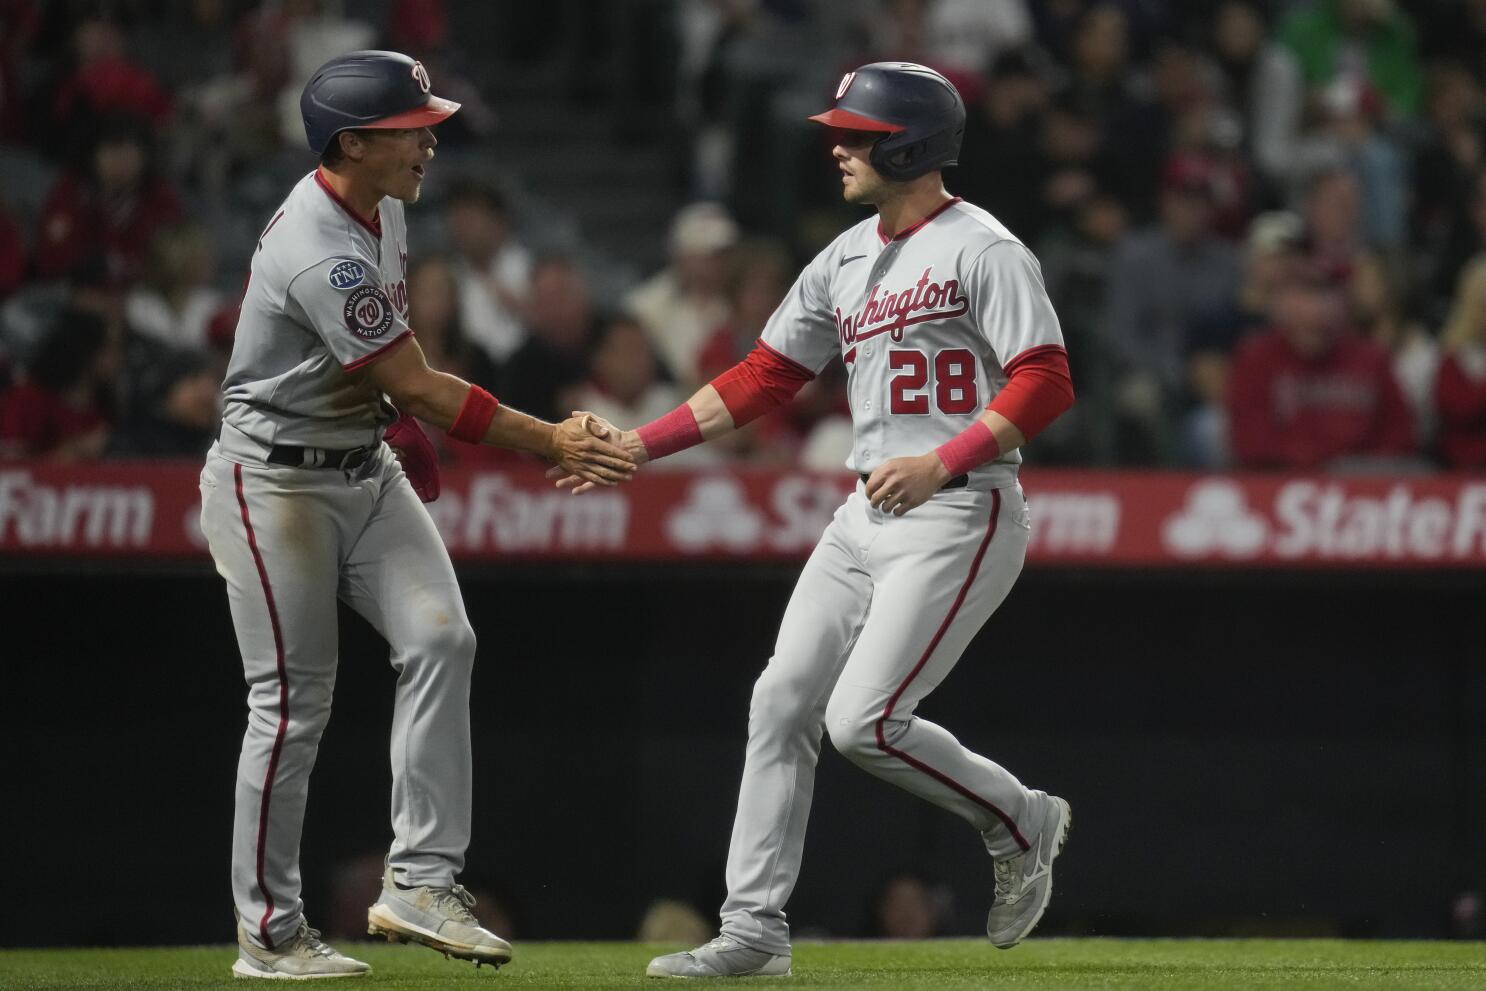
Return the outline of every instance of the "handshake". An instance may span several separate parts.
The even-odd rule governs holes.
[[[548,458],[555,464],[546,474],[561,489],[568,489],[579,495],[599,485],[612,486],[631,477],[638,467],[649,459],[646,447],[634,430],[622,431],[603,418],[587,411],[572,411],[570,418],[555,426]]]

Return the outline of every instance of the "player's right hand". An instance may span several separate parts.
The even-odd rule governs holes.
[[[588,411],[575,410],[571,412],[571,417],[580,419],[592,434],[602,439],[612,441],[622,448],[637,464],[644,464],[644,446],[634,431],[623,431],[606,419]],[[576,495],[585,493],[595,487],[595,483],[583,479],[559,466],[548,470],[545,475],[549,479],[554,480],[557,488],[570,490]]]
[[[599,418],[585,414],[571,417],[554,427],[550,457],[558,469],[585,485],[614,485],[629,478],[637,467],[634,458],[619,447],[602,438],[607,435],[610,428],[599,426]]]

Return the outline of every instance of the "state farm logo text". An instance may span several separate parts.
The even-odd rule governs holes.
[[[913,287],[896,292],[883,293],[881,283],[873,285],[861,310],[854,315],[843,315],[839,307],[834,311],[842,348],[888,333],[894,342],[901,342],[906,328],[914,324],[964,315],[969,309],[968,298],[962,294],[957,280],[931,281],[932,267],[926,269]]]
[[[48,548],[87,547],[117,549],[149,546],[155,509],[153,493],[147,487],[70,484],[58,487],[36,482],[29,471],[0,471],[0,545],[12,542],[21,547]]]
[[[1449,498],[1417,495],[1408,483],[1396,483],[1383,495],[1353,493],[1343,484],[1306,480],[1289,481],[1280,487],[1268,512],[1250,506],[1240,485],[1224,480],[1207,480],[1192,486],[1183,509],[1166,520],[1161,535],[1166,549],[1182,558],[1216,555],[1233,559],[1254,559],[1265,555],[1292,560],[1348,560],[1376,558],[1425,562],[1468,559],[1486,554],[1486,484],[1465,484]]]

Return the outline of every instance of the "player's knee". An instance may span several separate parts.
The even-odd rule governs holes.
[[[827,730],[834,748],[845,757],[858,762],[880,756],[878,733],[878,722],[875,712],[866,712],[858,705],[840,702],[833,697],[826,714]]]
[[[794,728],[803,720],[810,718],[811,705],[806,692],[786,679],[775,674],[772,667],[766,669],[755,684],[750,706],[750,734],[775,728],[782,729]]]

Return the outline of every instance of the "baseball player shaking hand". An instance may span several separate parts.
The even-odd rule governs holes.
[[[916,706],[949,674],[971,639],[1007,595],[1023,565],[1030,530],[1016,450],[1072,405],[1073,395],[1061,333],[1033,254],[993,216],[945,192],[939,169],[956,162],[966,114],[960,96],[944,77],[918,64],[886,62],[866,65],[842,78],[833,108],[810,119],[835,129],[833,150],[847,201],[875,206],[878,214],[843,233],[803,270],[749,355],[670,414],[616,438],[639,462],[659,458],[735,429],[782,404],[838,354],[847,366],[855,436],[849,466],[862,482],[840,507],[805,566],[784,616],[772,658],[756,684],[751,703],[745,765],[728,858],[721,935],[701,948],[653,959],[649,975],[696,977],[789,974],[792,961],[785,907],[797,879],[823,730],[842,754],[871,773],[962,817],[979,832],[993,861],[994,888],[986,931],[996,947],[1013,947],[1035,927],[1051,897],[1051,869],[1070,828],[1068,802],[1022,785],[1009,771],[963,747],[947,730],[914,715]],[[580,490],[588,483],[570,475],[557,484]]]
[[[432,95],[424,66],[401,53],[363,50],[331,60],[315,73],[300,98],[308,142],[322,163],[295,186],[264,227],[253,257],[225,383],[223,425],[202,472],[202,528],[226,586],[248,687],[249,716],[237,773],[231,880],[238,921],[239,957],[232,969],[240,977],[304,979],[364,975],[370,968],[327,947],[302,914],[299,848],[310,774],[330,711],[337,666],[336,599],[344,600],[387,639],[398,678],[391,739],[393,837],[380,898],[368,909],[370,933],[421,942],[455,957],[497,965],[510,959],[510,945],[478,924],[471,897],[455,879],[463,867],[471,827],[470,678],[476,645],[446,548],[421,500],[437,497],[437,465],[414,416],[459,438],[537,453],[590,484],[613,485],[633,471],[633,457],[594,435],[592,422],[575,419],[554,426],[502,406],[481,388],[429,368],[407,322],[405,203],[415,202],[436,142],[430,129],[460,106]]]

